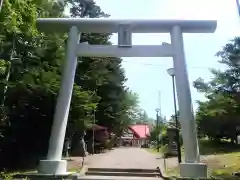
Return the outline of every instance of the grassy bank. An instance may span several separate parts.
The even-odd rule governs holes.
[[[232,178],[232,174],[235,172],[240,172],[240,149],[239,145],[232,144],[228,142],[225,141],[221,142],[215,142],[207,140],[200,140],[199,143],[199,148],[201,156],[201,162],[205,163],[208,165],[209,173],[210,176],[218,177],[226,179]],[[179,175],[179,171],[177,163],[176,165],[170,166],[170,164],[167,168],[167,174],[171,176]],[[153,153],[157,153],[156,149],[149,149],[149,151]],[[165,147],[160,149],[160,152],[164,153],[166,149],[165,150]],[[184,150],[181,155],[184,156]]]

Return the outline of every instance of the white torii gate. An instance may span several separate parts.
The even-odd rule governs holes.
[[[183,142],[185,154],[185,162],[180,164],[180,175],[183,177],[207,177],[207,165],[199,162],[200,161],[196,128],[193,111],[191,95],[184,51],[183,38],[183,33],[213,33],[217,25],[217,21],[195,20],[156,20],[144,19],[146,20],[134,19],[86,18],[41,18],[37,20],[37,26],[40,31],[47,32],[69,32],[68,39],[66,56],[66,60],[62,77],[61,85],[55,111],[54,120],[49,145],[48,155],[46,160],[41,160],[38,172],[44,174],[67,174],[67,162],[61,159],[68,117],[77,62],[77,57],[81,56],[88,57],[173,57],[173,61],[176,79],[176,85],[180,116],[180,121],[182,129]],[[170,33],[171,37],[171,44],[153,45],[131,45],[132,33]],[[87,43],[79,43],[80,39],[81,33],[92,33],[118,33],[118,45],[90,45]]]

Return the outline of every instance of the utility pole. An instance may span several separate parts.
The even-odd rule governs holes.
[[[161,148],[159,147],[160,145],[160,126],[161,110],[161,93],[162,92],[158,91],[158,105],[159,107],[155,109],[156,113],[156,126],[157,132],[156,136],[157,144],[157,152],[161,151],[159,149]]]
[[[161,132],[160,131],[161,127],[163,124],[162,114],[161,103],[161,92],[159,89],[158,93],[159,97],[159,109],[158,122],[159,120],[158,125],[159,132],[158,135],[158,153],[160,148],[160,143],[163,144],[161,139],[160,136]]]
[[[182,162],[181,157],[181,150],[180,139],[179,135],[180,131],[179,133],[180,130],[178,124],[179,126],[178,120],[178,116],[177,109],[176,100],[175,85],[175,81],[174,76],[172,76],[173,90],[174,104],[175,120],[176,132],[177,146],[178,156],[178,160],[179,164]]]
[[[155,109],[156,113],[156,128],[157,132],[156,136],[157,142],[157,152],[159,152],[159,132],[160,134],[159,129],[159,115],[160,109],[158,108]]]
[[[144,126],[145,134],[145,146],[147,146],[147,135],[146,130],[147,126],[147,122],[144,122]]]
[[[92,136],[93,134],[92,139],[92,152],[93,150],[92,154],[96,153],[95,152],[95,129],[96,125],[95,127],[96,124],[95,119],[96,121],[95,116],[95,111],[96,111],[94,107],[93,114],[93,127]]]
[[[169,68],[167,71],[167,73],[171,76],[172,80],[173,93],[174,107],[175,120],[176,138],[177,147],[178,155],[178,160],[179,164],[182,162],[181,157],[181,150],[180,137],[179,133],[181,132],[179,132],[180,130],[178,126],[179,125],[178,118],[177,108],[176,97],[175,82],[175,73],[174,68]]]
[[[161,109],[161,91],[159,89],[159,117],[161,118],[162,114]],[[160,120],[161,120],[161,119],[160,119]]]

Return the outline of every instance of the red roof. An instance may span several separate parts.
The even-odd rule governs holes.
[[[137,138],[145,138],[149,135],[150,131],[149,125],[145,124],[135,124],[137,125],[132,125],[128,127],[139,137]]]

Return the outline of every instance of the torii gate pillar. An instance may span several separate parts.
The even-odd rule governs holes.
[[[46,174],[54,174],[56,175],[67,174],[67,165],[66,161],[62,160],[62,152],[68,117],[74,81],[75,72],[77,64],[77,56],[94,57],[173,57],[174,66],[176,81],[176,85],[180,116],[180,121],[182,129],[183,142],[185,154],[185,162],[180,164],[180,175],[183,177],[198,178],[207,177],[207,165],[200,163],[196,126],[192,105],[192,101],[184,51],[183,38],[183,33],[212,33],[216,30],[217,21],[165,20],[140,20],[97,18],[86,19],[70,18],[45,18],[37,20],[37,25],[40,30],[47,31],[55,31],[69,32],[66,59],[60,90],[57,102],[49,145],[47,160],[40,160],[39,173]],[[120,44],[118,46],[108,45],[97,45],[79,44],[80,31],[88,33],[118,33],[124,39],[119,39]],[[155,45],[146,46],[144,45],[131,45],[131,33],[170,33],[171,37],[171,44]]]

